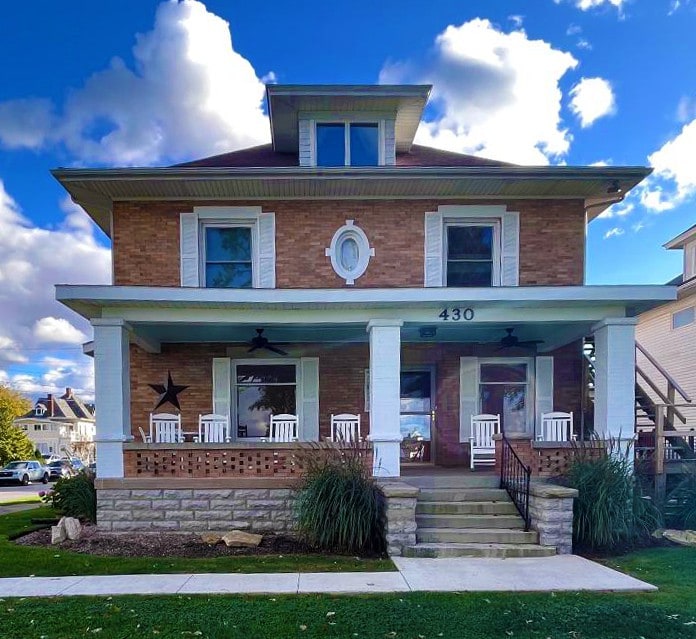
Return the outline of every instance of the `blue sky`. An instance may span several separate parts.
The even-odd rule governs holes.
[[[696,50],[696,0],[611,0],[457,1],[418,2],[414,0],[265,2],[124,0],[94,3],[35,1],[7,4],[0,28],[0,223],[0,379],[34,395],[69,385],[92,394],[91,363],[80,354],[79,342],[89,336],[89,327],[52,301],[54,282],[108,283],[110,259],[108,241],[68,199],[47,171],[55,166],[164,165],[267,141],[269,136],[263,101],[263,82],[315,83],[433,82],[433,99],[417,137],[419,142],[525,164],[571,164],[652,165],[656,173],[624,201],[588,227],[588,283],[662,283],[680,272],[681,253],[664,251],[661,244],[696,222]]]

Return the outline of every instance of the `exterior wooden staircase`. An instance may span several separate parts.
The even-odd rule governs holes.
[[[493,475],[459,474],[454,475],[404,476],[403,481],[420,488],[416,509],[416,545],[403,548],[404,557],[530,557],[547,556],[556,554],[555,548],[538,545],[538,534],[533,531],[525,532],[523,520],[506,491],[499,488],[499,478]]]

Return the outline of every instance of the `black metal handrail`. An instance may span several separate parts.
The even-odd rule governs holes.
[[[529,503],[531,468],[525,465],[519,457],[506,437],[502,433],[502,453],[500,483],[500,488],[507,491],[524,521],[525,526],[524,530],[529,531],[530,526]]]

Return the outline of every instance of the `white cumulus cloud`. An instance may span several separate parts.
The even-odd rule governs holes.
[[[79,345],[87,340],[87,335],[76,328],[67,319],[48,316],[36,321],[33,328],[33,333],[38,343],[49,343],[70,344]]]
[[[451,25],[437,36],[432,57],[426,62],[396,62],[385,65],[380,75],[381,83],[422,82],[434,84],[433,101],[440,114],[421,124],[416,139],[417,143],[524,164],[544,164],[562,157],[569,149],[571,135],[562,124],[560,115],[562,95],[559,82],[566,72],[576,67],[579,62],[569,53],[556,49],[547,41],[530,39],[524,30],[502,31],[488,20],[477,18],[457,26]]]
[[[588,10],[608,7],[612,7],[616,9],[621,17],[623,14],[623,9],[627,2],[627,0],[570,0],[577,8],[583,11],[590,11]],[[554,0],[555,4],[560,4],[562,0]]]
[[[8,193],[0,179],[0,326],[2,330],[0,337],[0,378],[18,389],[33,393],[58,391],[58,381],[88,394],[92,392],[91,361],[80,353],[80,343],[91,334],[89,324],[65,307],[56,302],[54,284],[61,283],[109,284],[111,265],[110,250],[99,243],[95,237],[96,227],[84,224],[85,214],[74,205],[64,204],[65,218],[55,230],[35,226],[23,213],[18,204]],[[56,356],[53,352],[70,353],[71,366],[59,365],[47,358]],[[59,379],[51,370],[61,370],[64,375]]]
[[[578,118],[582,127],[586,128],[590,126],[598,119],[616,112],[616,103],[614,94],[610,81],[599,77],[589,78],[583,78],[570,90],[570,109]]]
[[[694,158],[696,147],[696,118],[682,127],[680,132],[647,158],[654,170],[641,192],[641,203],[647,208],[655,212],[660,212],[672,209],[696,195],[696,162]]]
[[[136,35],[132,65],[117,57],[112,59],[108,67],[88,78],[81,87],[71,90],[60,107],[44,99],[12,100],[0,104],[0,142],[10,148],[37,148],[52,144],[63,145],[70,155],[85,163],[140,165],[190,159],[270,141],[268,120],[263,111],[264,84],[248,60],[234,50],[229,24],[195,0],[173,0],[159,4],[152,31]],[[265,79],[274,79],[272,72]]]

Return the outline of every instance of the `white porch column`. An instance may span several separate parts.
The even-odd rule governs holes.
[[[120,478],[124,477],[123,442],[131,439],[130,404],[129,336],[131,328],[125,321],[118,319],[95,319],[91,321],[94,331],[95,403],[96,407],[96,431],[95,438],[97,462],[97,477],[102,478]]]
[[[621,440],[622,450],[628,440],[633,440],[635,429],[635,326],[638,321],[634,318],[606,318],[593,327],[595,343],[595,381],[594,426],[595,431],[600,437]]]
[[[403,320],[371,320],[367,325],[370,347],[369,376],[370,429],[368,438],[373,444],[374,450],[373,475],[383,477],[398,477],[400,473],[400,445],[401,441],[400,426],[400,357],[401,343],[400,332]]]

